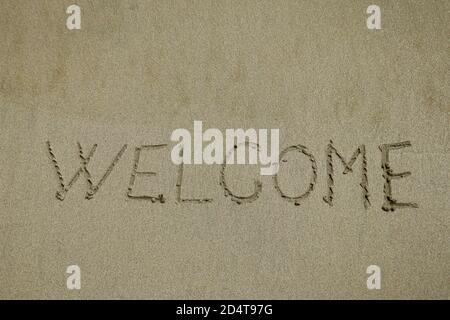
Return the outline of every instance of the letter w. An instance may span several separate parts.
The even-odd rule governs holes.
[[[88,184],[88,190],[85,197],[87,199],[92,199],[95,194],[110,174],[122,155],[125,151],[127,147],[125,144],[117,154],[110,165],[105,172],[97,185],[94,185],[91,175],[87,168],[88,163],[95,152],[97,147],[95,143],[87,155],[88,156],[84,156],[84,153],[80,143],[77,143],[79,151],[79,155],[81,160],[81,166],[72,177],[66,185],[59,165],[52,147],[51,146],[50,141],[47,141],[47,146],[49,153],[50,157],[52,161],[58,177],[60,190],[56,191],[56,198],[62,201],[64,200],[66,195],[81,175],[82,174],[84,175]]]

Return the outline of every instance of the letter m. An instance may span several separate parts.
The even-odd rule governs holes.
[[[352,167],[356,160],[361,153],[362,159],[361,176],[362,176],[360,185],[362,189],[363,196],[364,206],[367,209],[370,205],[368,186],[367,169],[367,163],[365,146],[361,144],[353,154],[349,162],[348,163],[345,159],[337,150],[333,145],[333,143],[330,139],[330,142],[327,147],[327,174],[328,194],[322,199],[331,206],[333,205],[334,193],[334,176],[333,157],[333,153],[339,158],[344,166],[343,174],[348,174],[346,173],[352,172]]]

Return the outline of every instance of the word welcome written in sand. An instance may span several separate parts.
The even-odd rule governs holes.
[[[127,148],[126,144],[119,150],[97,183],[94,183],[88,164],[97,149],[96,143],[86,154],[81,145],[77,143],[81,165],[72,177],[67,181],[63,176],[56,156],[50,141],[47,141],[47,149],[59,182],[59,189],[56,193],[56,198],[62,201],[81,175],[85,178],[88,188],[85,198],[92,199],[110,175]],[[331,140],[326,148],[327,152],[326,168],[327,174],[327,194],[322,198],[329,206],[333,205],[334,194],[335,164],[335,158],[339,159],[344,168],[343,175],[352,172],[354,164],[358,158],[362,158],[360,170],[361,176],[360,186],[362,191],[362,198],[363,204],[366,209],[370,206],[370,198],[367,171],[367,160],[365,144],[358,146],[348,162],[337,149]],[[397,173],[391,167],[389,156],[391,151],[412,146],[408,141],[380,145],[382,175],[384,179],[384,185],[383,189],[384,199],[382,207],[383,211],[393,211],[400,208],[417,208],[418,204],[410,202],[400,202],[394,198],[391,185],[392,180],[404,178],[412,174],[408,171]],[[303,194],[293,196],[284,193],[278,179],[278,172],[272,176],[274,186],[281,198],[298,206],[300,202],[309,196],[314,189],[317,179],[318,169],[315,158],[304,145],[294,145],[286,148],[280,152],[279,159],[281,169],[283,160],[288,153],[297,152],[309,160],[311,167],[310,181],[306,181],[307,189]],[[141,199],[153,202],[165,203],[166,199],[163,194],[153,195],[136,195],[133,191],[136,179],[154,176],[158,173],[151,171],[138,171],[141,152],[168,148],[168,144],[159,144],[157,145],[143,145],[135,147],[131,174],[126,195],[131,199]],[[223,163],[220,167],[220,184],[224,191],[233,201],[239,204],[253,202],[258,198],[262,190],[262,184],[259,180],[255,180],[254,193],[244,196],[238,195],[232,191],[227,184],[226,173],[227,164]],[[188,202],[201,203],[208,203],[214,201],[210,199],[187,199],[182,197],[183,173],[183,162],[178,167],[178,174],[176,186],[176,203]],[[246,142],[240,145],[234,145],[234,149],[244,147],[249,143]]]

